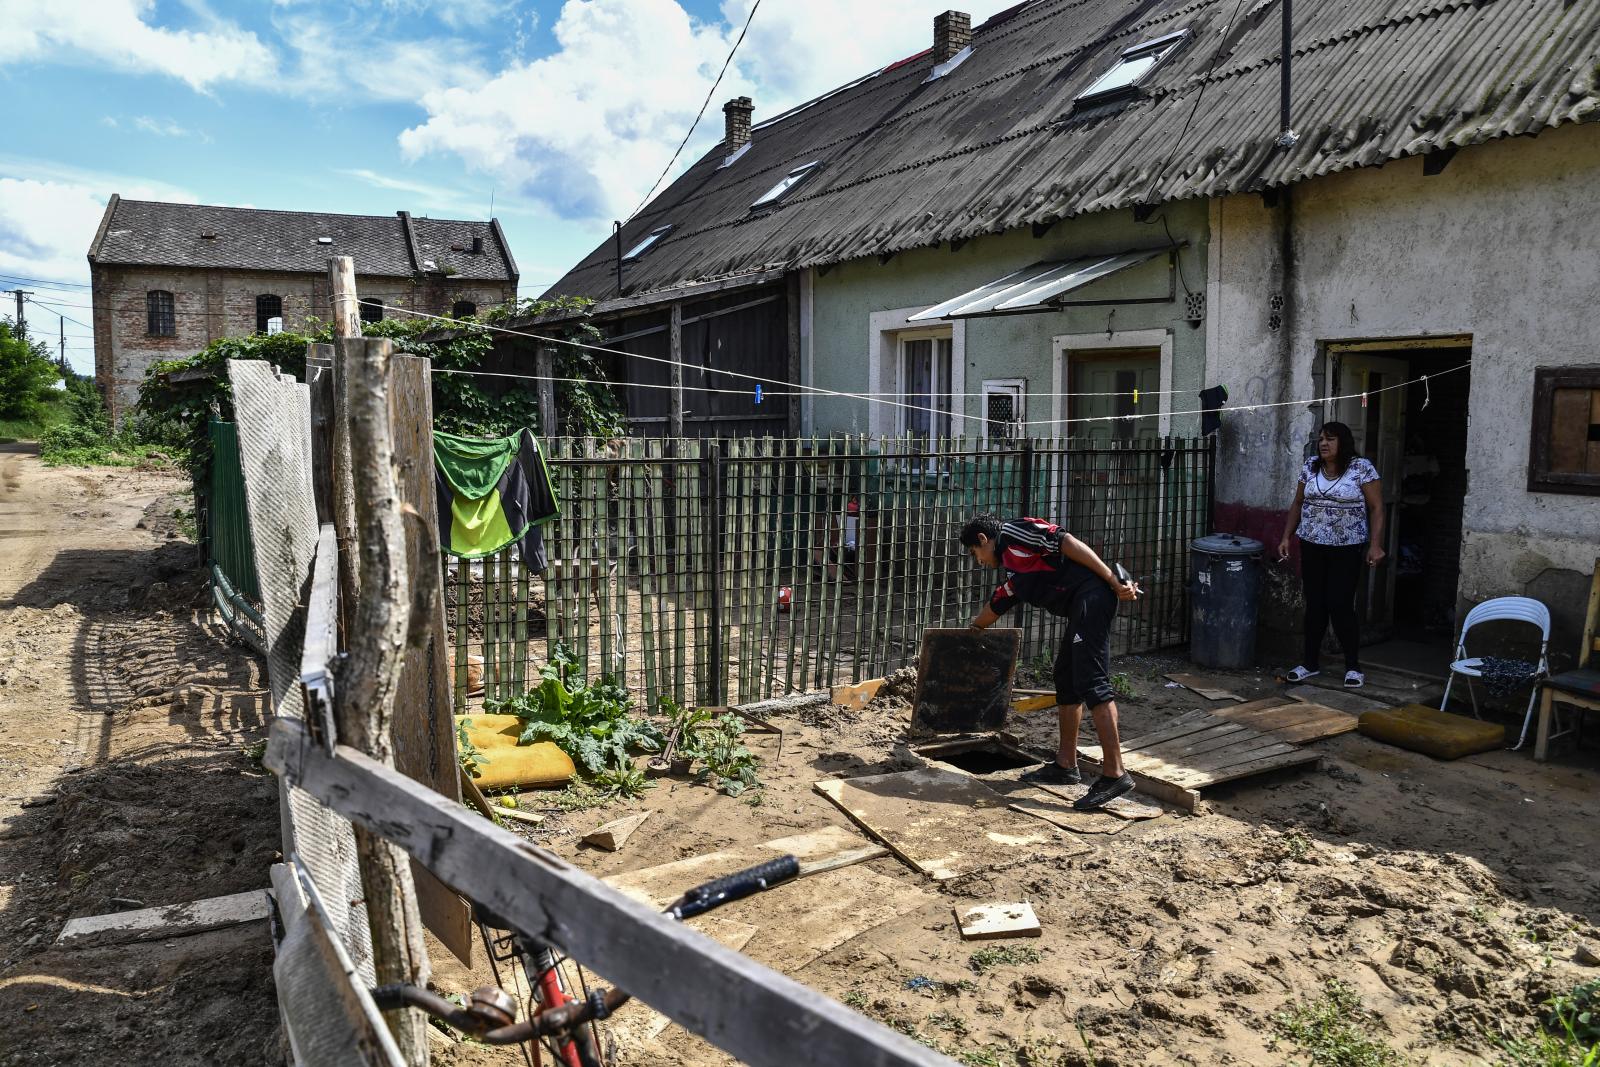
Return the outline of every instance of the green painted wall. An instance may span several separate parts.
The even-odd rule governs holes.
[[[1169,331],[1173,342],[1171,411],[1197,409],[1205,363],[1205,328],[1185,321],[1184,288],[1203,295],[1206,284],[1207,202],[1191,201],[1164,206],[1166,229],[1159,215],[1148,224],[1134,221],[1130,210],[1061,221],[1040,239],[1027,228],[974,239],[953,253],[948,245],[899,254],[884,265],[874,258],[848,262],[812,279],[812,385],[855,393],[869,391],[870,315],[874,312],[938,303],[1036,262],[1162,246],[1168,234],[1187,245],[1177,255],[1182,277],[1171,302],[1076,307],[1053,312],[966,320],[965,393],[980,393],[984,379],[1027,378],[1029,421],[1052,418],[1052,336],[1106,332],[1109,321],[1116,332],[1157,329]],[[1166,295],[1169,260],[1160,258],[1080,289],[1078,297],[1104,299]],[[813,400],[814,432],[869,433],[868,406],[864,401],[819,397]],[[1198,434],[1198,417],[1173,418],[1171,432],[1178,435]],[[963,411],[973,419],[981,412],[981,396],[968,396]],[[1050,427],[1036,426],[1030,432],[1044,435]],[[885,379],[879,390],[892,389],[893,382]]]

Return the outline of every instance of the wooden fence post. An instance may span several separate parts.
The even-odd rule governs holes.
[[[554,362],[551,345],[540,343],[535,346],[535,368],[540,428],[540,436],[547,440],[558,435],[558,419],[556,401],[555,383],[551,380],[554,376]]]
[[[347,471],[353,494],[362,597],[347,617],[347,657],[337,674],[335,713],[341,742],[386,765],[393,766],[392,715],[405,658],[412,605],[412,577],[406,554],[406,529],[395,473],[389,393],[391,341],[350,337],[340,339],[347,405],[344,414],[352,465]],[[377,984],[426,984],[429,968],[409,859],[398,846],[359,826],[355,838],[371,933]],[[408,1065],[426,1067],[428,1056],[425,1015],[413,1008],[390,1013],[386,1020]]]
[[[329,258],[329,270],[334,342],[333,419],[332,521],[337,531],[340,563],[341,625],[348,635],[351,616],[359,599],[359,579],[355,539],[355,511],[348,418],[348,356],[345,343],[361,336],[358,298],[352,257],[342,256]]]

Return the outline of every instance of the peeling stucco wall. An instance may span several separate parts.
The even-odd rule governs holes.
[[[1535,367],[1600,363],[1593,320],[1600,265],[1585,225],[1600,178],[1600,124],[1583,124],[1460,150],[1439,175],[1425,176],[1418,157],[1310,181],[1292,189],[1293,282],[1280,328],[1272,329],[1272,294],[1281,290],[1278,212],[1256,196],[1234,196],[1211,203],[1207,380],[1228,385],[1231,404],[1310,397],[1324,392],[1319,353],[1326,342],[1470,334],[1473,360],[1467,452],[1468,481],[1458,602],[1464,605],[1497,595],[1540,593],[1558,617],[1559,640],[1575,647],[1577,631],[1568,604],[1587,590],[1600,536],[1600,497],[1527,492],[1526,483]],[[1276,535],[1293,492],[1296,470],[1321,413],[1296,406],[1276,412],[1230,414],[1223,430],[1218,480],[1219,524],[1229,521],[1256,536]]]

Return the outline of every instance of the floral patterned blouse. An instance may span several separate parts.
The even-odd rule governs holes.
[[[1328,546],[1343,546],[1365,544],[1369,538],[1368,512],[1361,486],[1379,479],[1379,473],[1367,459],[1358,457],[1352,460],[1339,477],[1331,479],[1321,472],[1318,457],[1306,461],[1300,473],[1300,484],[1304,486],[1303,504],[1297,534],[1302,541]]]

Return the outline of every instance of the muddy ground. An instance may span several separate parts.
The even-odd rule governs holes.
[[[0,1048],[0,1065],[130,1062],[183,1065],[281,1062],[270,941],[264,921],[193,937],[90,949],[52,945],[67,918],[190,901],[263,887],[279,844],[275,784],[240,748],[263,734],[265,695],[258,661],[211,625],[195,546],[180,533],[174,513],[191,505],[183,478],[169,470],[47,469],[18,446],[0,446]]]
[[[1362,1007],[1341,1009],[1350,1032],[1391,1049],[1401,1063],[1508,1063],[1499,1041],[1532,1031],[1543,999],[1600,973],[1579,961],[1583,946],[1600,952],[1599,826],[1593,816],[1600,763],[1592,744],[1545,765],[1503,750],[1445,764],[1348,734],[1316,743],[1323,763],[1208,790],[1209,814],[1130,823],[1114,834],[1066,834],[986,871],[936,884],[889,856],[849,869],[875,886],[885,917],[815,953],[794,933],[826,910],[821,878],[802,880],[718,914],[749,934],[743,950],[882,1021],[976,1065],[1308,1063],[1310,1050],[1281,1034],[1280,1013],[1344,981]],[[210,624],[193,550],[173,524],[183,482],[159,471],[52,471],[14,450],[0,462],[0,1064],[63,1064],[108,1059],[169,1064],[282,1062],[265,923],[193,937],[88,950],[51,945],[66,918],[260,888],[279,845],[273,784],[242,748],[263,735],[264,691],[258,662]],[[513,828],[602,876],[742,844],[852,823],[811,788],[815,781],[905,768],[908,705],[901,694],[859,712],[814,708],[779,718],[785,737],[748,736],[762,760],[763,788],[735,799],[688,780],[663,779],[640,800],[569,812],[549,793],[523,795],[523,808],[547,814],[544,826]],[[1183,661],[1133,657],[1118,662],[1134,693],[1122,702],[1125,734],[1134,737],[1205,701],[1162,680]],[[675,1027],[640,1026],[637,1012],[609,1028],[621,1064],[717,1064],[727,1058]],[[991,954],[959,938],[952,909],[978,902],[1029,900],[1044,935]],[[658,812],[617,854],[579,846],[580,835],[619,813],[647,808]],[[435,1063],[511,1065],[522,1056],[439,1038]],[[1010,728],[1040,757],[1055,747],[1049,711],[1017,717]],[[488,979],[487,967],[470,974],[432,943],[437,985],[456,993]],[[1232,688],[1246,698],[1276,691],[1272,677],[1232,673]]]
[[[1600,976],[1600,968],[1581,964],[1581,946],[1600,951],[1600,829],[1593,817],[1600,761],[1591,747],[1539,766],[1524,752],[1496,751],[1446,764],[1349,734],[1316,743],[1323,763],[1209,789],[1207,814],[1130,823],[1116,835],[1082,834],[1083,853],[1021,852],[1010,865],[935,884],[890,856],[863,865],[921,903],[794,969],[794,977],[972,1065],[1310,1063],[1310,1049],[1282,1036],[1277,1020],[1296,1003],[1320,1000],[1333,978],[1349,985],[1361,1007],[1342,1011],[1352,1033],[1391,1050],[1399,1059],[1319,1062],[1506,1063],[1504,1036],[1531,1034],[1545,998]],[[863,712],[811,709],[786,718],[781,759],[774,738],[749,736],[764,758],[760,797],[731,798],[687,781],[665,781],[640,800],[577,813],[545,806],[549,822],[526,834],[598,874],[611,874],[722,848],[850,822],[811,783],[907,767],[905,702],[886,701]],[[1119,661],[1135,694],[1121,703],[1125,734],[1133,737],[1207,702],[1186,690],[1166,688],[1165,672],[1194,669],[1182,660],[1147,657]],[[744,951],[784,969],[785,959],[763,952],[822,904],[804,879],[718,913],[756,928]],[[952,919],[956,905],[1029,900],[1044,929],[1037,941],[963,943]],[[622,1063],[700,1065],[730,1061],[675,1026],[650,1039],[620,1021],[614,1034]],[[578,845],[581,834],[619,813],[646,808],[658,812],[616,855]],[[1048,711],[1015,717],[1011,728],[1041,758],[1054,751],[1054,715]],[[1222,672],[1246,699],[1279,690],[1272,676]],[[506,1053],[459,1046],[449,1063],[513,1063]],[[1010,961],[973,961],[984,944],[1019,948]],[[464,989],[467,978],[444,967],[441,984]],[[538,811],[541,795],[529,793],[522,806]]]

